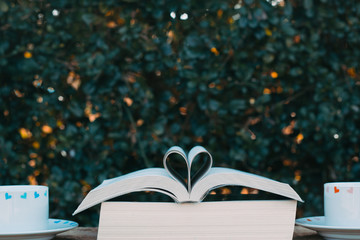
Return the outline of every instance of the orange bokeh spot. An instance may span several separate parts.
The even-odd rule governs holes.
[[[348,75],[353,78],[357,77],[356,76],[356,73],[354,68],[348,68],[347,71]]]
[[[32,53],[28,51],[24,52],[24,58],[28,59],[31,58],[32,58]]]
[[[272,74],[270,74],[272,78],[278,78],[278,73],[274,71],[272,72],[270,73]]]
[[[32,143],[33,148],[38,149],[40,148],[40,143],[36,141]]]
[[[213,46],[210,50],[214,55],[218,56],[220,54],[218,50],[214,47]]]
[[[130,106],[129,107],[133,104],[133,100],[132,99],[128,97],[124,97],[123,101],[128,105],[126,106]]]
[[[106,25],[108,28],[115,28],[117,25],[117,23],[113,21],[108,22]]]
[[[42,132],[46,134],[48,134],[52,133],[53,129],[48,125],[43,125],[42,128]]]
[[[179,110],[181,115],[187,115],[187,108],[185,107],[180,107]]]
[[[301,133],[299,133],[296,137],[296,143],[299,144],[301,143],[304,138],[303,134]]]
[[[301,39],[300,35],[296,35],[296,37],[295,35],[293,39],[294,43],[298,43],[302,40]]]
[[[32,137],[32,132],[31,134],[30,130],[24,128],[20,128],[19,131],[20,135],[22,139],[28,139]]]
[[[265,29],[265,34],[268,36],[272,36],[272,31],[270,29],[266,28]]]
[[[271,90],[268,88],[264,88],[263,93],[264,94],[271,94]]]

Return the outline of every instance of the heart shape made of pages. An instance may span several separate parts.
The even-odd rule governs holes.
[[[190,193],[192,186],[200,179],[206,175],[212,166],[212,156],[204,147],[200,146],[196,146],[192,148],[189,152],[187,156],[182,148],[177,146],[173,146],[168,150],[164,156],[163,163],[164,167],[172,177],[182,183],[187,188],[189,193]]]

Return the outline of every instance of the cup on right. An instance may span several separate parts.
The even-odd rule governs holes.
[[[353,227],[360,228],[360,182],[333,182],[324,184],[324,209],[325,221],[326,225],[331,226],[340,226]]]

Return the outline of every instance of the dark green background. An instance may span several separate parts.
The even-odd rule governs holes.
[[[201,144],[212,153],[215,165],[230,167],[266,176],[290,184],[306,202],[298,205],[298,216],[322,215],[323,183],[331,181],[360,181],[359,145],[360,78],[359,71],[360,49],[360,31],[359,27],[360,3],[356,1],[261,1],[245,0],[235,1],[201,0],[195,1],[137,0],[69,1],[18,1],[0,0],[0,184],[47,184],[50,188],[51,217],[77,220],[82,225],[96,225],[98,220],[97,207],[73,217],[71,215],[87,192],[105,179],[152,166],[161,167],[163,154],[171,145],[178,145],[188,150],[195,145]],[[185,21],[180,18],[185,12],[188,17]]]

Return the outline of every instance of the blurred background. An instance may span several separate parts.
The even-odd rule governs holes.
[[[323,214],[323,183],[333,181],[360,181],[359,145],[360,141],[360,76],[359,71],[360,49],[360,1],[303,0],[188,0],[178,1],[156,0],[49,1],[41,0],[0,0],[0,184],[35,184],[48,185],[50,189],[50,217],[76,220],[83,226],[98,226],[98,207],[94,207],[74,217],[70,216],[86,194],[104,180],[147,167],[162,167],[162,156],[171,145],[178,145],[187,150],[196,145],[202,145],[212,154],[215,166],[230,167],[264,176],[290,184],[306,202],[298,205],[297,217]],[[159,196],[149,194],[145,200],[156,201]]]

